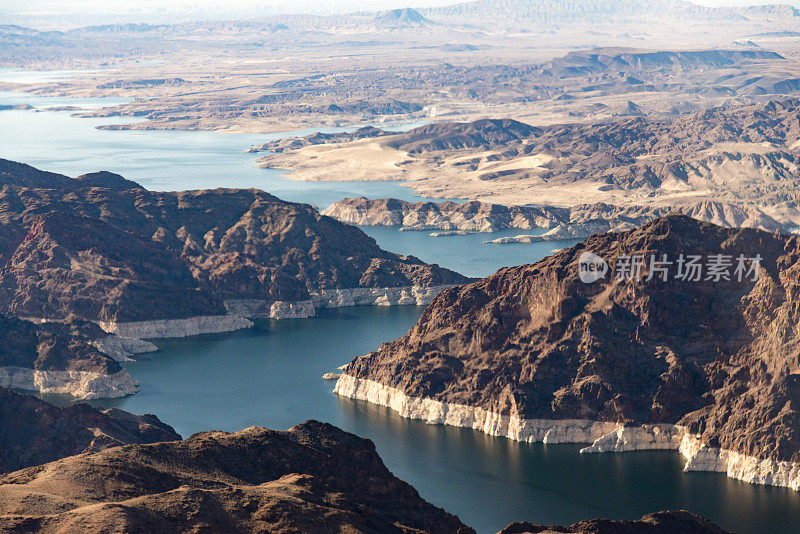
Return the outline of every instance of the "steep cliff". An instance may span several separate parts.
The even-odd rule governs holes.
[[[91,341],[104,338],[102,331],[95,325],[77,322],[65,324],[53,323],[37,324],[0,313],[0,386],[46,393],[68,394],[85,399],[119,397],[135,393],[138,389],[137,384],[115,359],[99,350]]]
[[[718,470],[749,481],[800,487],[800,388],[797,380],[800,364],[797,296],[800,289],[800,239],[749,229],[726,229],[680,216],[670,216],[625,233],[601,234],[535,264],[503,269],[479,282],[449,289],[440,294],[406,335],[349,364],[335,390],[341,394],[388,405],[407,416],[473,428],[528,441],[596,442],[586,452],[620,451],[641,448],[679,448],[689,460],[687,469]],[[583,283],[578,266],[594,253],[595,274],[606,274],[592,283]],[[688,265],[695,255],[702,269],[698,280]]]

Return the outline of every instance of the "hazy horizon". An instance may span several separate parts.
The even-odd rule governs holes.
[[[271,16],[283,14],[308,14],[325,15],[394,9],[409,7],[417,8],[434,7],[464,3],[457,0],[375,0],[367,4],[353,0],[333,0],[323,3],[312,0],[263,0],[257,1],[229,0],[222,9],[214,0],[143,0],[133,5],[125,0],[76,0],[65,6],[63,2],[55,0],[43,0],[32,3],[28,0],[6,0],[0,8],[0,24],[14,24],[42,29],[66,29],[95,24],[124,23],[134,22],[147,23],[164,23],[203,19],[221,19]],[[754,5],[777,4],[800,6],[800,0],[790,1],[702,0],[691,3],[711,7],[738,7]]]

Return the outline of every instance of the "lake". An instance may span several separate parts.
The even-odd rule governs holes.
[[[514,519],[563,524],[594,517],[637,518],[646,513],[666,509],[689,509],[740,533],[800,532],[800,496],[793,490],[750,485],[715,473],[683,473],[683,461],[677,452],[640,452],[579,455],[580,445],[524,444],[474,431],[407,420],[382,407],[333,396],[333,384],[320,377],[356,356],[374,350],[383,341],[398,337],[414,324],[423,308],[415,306],[396,307],[359,307],[320,311],[316,319],[260,322],[255,329],[232,334],[156,342],[161,350],[124,365],[141,384],[141,393],[122,399],[94,402],[105,407],[114,406],[137,413],[156,413],[184,436],[210,429],[233,431],[255,425],[284,429],[311,418],[329,422],[351,432],[372,439],[385,463],[394,474],[414,485],[424,498],[450,511],[482,533],[496,532]]]
[[[580,456],[577,445],[523,444],[465,429],[429,425],[400,418],[387,409],[333,396],[333,383],[322,381],[321,375],[403,333],[418,320],[422,307],[397,307],[359,307],[321,311],[315,319],[260,322],[253,330],[223,335],[157,341],[160,350],[123,364],[142,387],[136,396],[94,403],[108,407],[115,406],[138,413],[155,413],[184,436],[210,429],[233,431],[253,425],[284,429],[310,418],[326,421],[373,440],[389,469],[415,486],[426,499],[454,513],[482,533],[495,532],[511,521],[524,520],[543,523],[569,523],[593,517],[632,518],[663,509],[689,509],[741,533],[800,532],[800,494],[792,490],[751,485],[714,473],[684,473],[678,453],[648,452]],[[324,206],[348,196],[415,198],[412,191],[394,182],[294,182],[282,177],[280,171],[254,168],[255,155],[244,152],[248,147],[280,136],[170,131],[96,131],[98,124],[119,123],[121,119],[77,119],[68,112],[0,111],[0,156],[71,175],[102,169],[117,172],[155,190],[215,187],[259,187],[288,200]],[[572,242],[500,245],[481,244],[485,240],[522,231],[432,238],[425,232],[398,232],[396,228],[362,228],[387,250],[419,257],[472,276],[485,276],[500,267],[534,261]],[[101,106],[108,100],[48,98],[0,92],[0,104],[28,103],[40,107],[62,105]],[[9,72],[0,72],[0,80],[15,80]]]

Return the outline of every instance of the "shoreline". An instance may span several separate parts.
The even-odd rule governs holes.
[[[76,398],[83,400],[103,399],[124,397],[138,392],[138,384],[124,369],[110,375],[104,375],[96,372],[82,371],[51,371],[11,366],[0,367],[0,386],[15,389],[31,391],[37,391],[42,394],[69,394]]]
[[[312,295],[312,300],[298,301],[269,301],[244,299],[225,302],[226,308],[238,314],[201,316],[179,319],[127,322],[96,322],[108,335],[89,341],[97,350],[119,362],[132,361],[135,354],[158,351],[158,347],[147,339],[172,339],[208,334],[221,334],[254,327],[253,319],[304,319],[316,316],[316,308],[335,308],[366,305],[382,306],[427,304],[442,290],[451,285],[429,286],[405,286],[386,288],[360,288],[325,290]],[[138,384],[124,369],[112,375],[83,371],[42,371],[24,367],[0,366],[0,386],[43,393],[69,394],[80,399],[118,398],[138,392]],[[45,319],[27,318],[33,322],[45,322]]]
[[[386,407],[406,418],[423,421],[429,424],[441,424],[474,429],[491,435],[529,443],[590,443],[579,452],[583,454],[648,450],[665,450],[678,451],[686,461],[684,471],[708,471],[725,473],[728,477],[750,483],[777,486],[800,490],[800,463],[758,458],[729,450],[705,446],[700,437],[690,433],[681,425],[659,424],[626,427],[616,423],[577,419],[527,419],[496,413],[479,407],[443,402],[428,398],[408,396],[400,390],[369,379],[360,379],[343,373],[337,380],[333,394]]]
[[[440,291],[453,286],[453,284],[433,286],[404,286],[377,288],[328,289],[313,293],[310,300],[296,301],[270,301],[254,299],[238,299],[225,301],[225,306],[229,313],[225,315],[198,316],[180,319],[164,319],[148,321],[122,322],[97,322],[104,331],[121,339],[113,340],[106,337],[103,341],[104,350],[109,344],[112,350],[122,346],[125,352],[132,352],[132,348],[144,348],[151,343],[141,340],[150,339],[178,338],[206,334],[226,333],[253,327],[252,319],[304,319],[314,317],[318,308],[336,308],[362,306],[428,305]]]

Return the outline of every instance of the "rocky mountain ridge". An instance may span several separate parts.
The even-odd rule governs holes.
[[[183,441],[168,432],[160,435],[149,426],[153,416],[126,416],[122,426],[148,431],[147,438],[162,437],[162,442],[147,444],[137,442],[109,448],[106,443],[90,447],[85,452],[0,476],[0,529],[43,533],[67,530],[96,531],[111,529],[122,532],[161,531],[182,532],[207,529],[232,531],[397,533],[468,534],[475,532],[453,515],[424,501],[413,487],[393,476],[382,462],[370,440],[360,438],[323,422],[308,421],[283,432],[254,427],[237,432],[200,432]],[[638,521],[588,520],[568,527],[545,527],[526,522],[509,524],[500,534],[551,532],[611,532],[665,534],[692,532],[699,534],[725,534],[710,522],[685,511],[649,514]],[[59,427],[65,420],[102,419],[103,414],[82,405],[66,409],[43,406],[36,411],[40,422],[60,409]],[[32,405],[43,402],[11,393],[13,400]],[[105,413],[118,417],[126,412],[111,410]]]
[[[329,291],[380,290],[417,287],[430,288],[465,281],[461,276],[411,257],[403,257],[381,250],[373,240],[358,230],[318,214],[311,206],[284,202],[262,191],[224,189],[170,193],[151,192],[139,187],[122,188],[84,187],[82,181],[60,177],[71,189],[20,186],[6,174],[0,194],[0,261],[0,305],[17,316],[60,320],[73,317],[105,324],[162,320],[182,320],[200,316],[225,316],[232,305],[240,309],[245,301],[257,316],[270,316],[273,305],[283,303],[309,306],[313,296]],[[50,175],[28,167],[25,172],[49,181]],[[16,173],[20,165],[1,161],[3,167]],[[319,305],[336,305],[322,298]]]
[[[0,529],[33,532],[53,532],[71,529],[98,531],[110,528],[123,532],[203,530],[293,532],[365,532],[406,533],[413,532],[467,534],[475,532],[450,514],[424,501],[413,487],[393,476],[381,461],[372,442],[324,423],[309,421],[284,432],[254,427],[233,433],[202,432],[187,439],[146,445],[128,445],[76,456],[0,476]]]
[[[408,417],[473,428],[526,441],[593,443],[585,453],[641,449],[678,449],[688,458],[686,470],[716,470],[750,482],[800,487],[800,414],[797,410],[798,335],[795,299],[798,283],[799,238],[746,229],[725,229],[675,214],[627,232],[600,234],[535,264],[504,269],[481,281],[441,292],[406,335],[347,365],[335,388],[338,394],[386,405]],[[698,255],[705,264],[716,256],[730,261],[726,280],[703,270],[701,278],[675,278],[688,257]],[[580,255],[591,253],[606,261],[605,276],[593,283],[584,283],[579,276]],[[737,257],[758,258],[756,282],[746,261],[736,277]],[[642,264],[627,271],[618,259],[642,255]],[[667,281],[651,257],[663,262],[665,254],[672,262]]]
[[[570,207],[544,206],[505,206],[473,201],[461,203],[449,202],[411,202],[395,199],[369,199],[362,197],[345,199],[333,204],[321,212],[345,223],[368,226],[400,226],[402,230],[462,230],[470,232],[492,232],[513,228],[529,230],[540,228],[552,229],[542,236],[531,236],[541,240],[582,239],[599,232],[627,230],[672,213],[678,213],[726,227],[749,227],[785,233],[790,230],[756,208],[722,202],[708,201],[688,202],[670,207],[636,206],[618,206],[602,203],[589,204]]]
[[[32,396],[21,394],[0,386],[0,474],[46,463],[77,454],[94,452],[125,444],[137,444],[180,440],[181,436],[153,415],[135,415],[118,409],[98,410],[86,404],[79,404],[63,408],[55,406]]]
[[[617,521],[605,519],[583,521],[569,526],[548,526],[522,522],[510,524],[498,534],[657,534],[725,534],[726,532],[709,521],[685,511],[671,512],[664,511],[645,515],[640,520],[632,521]]]
[[[421,304],[429,302],[440,289],[467,279],[441,267],[384,251],[360,230],[321,215],[309,205],[286,203],[263,191],[224,189],[170,193],[153,193],[113,173],[93,173],[75,179],[0,159],[0,312],[7,325],[9,351],[0,360],[0,385],[56,393],[68,393],[80,398],[118,397],[136,392],[136,384],[116,361],[157,348],[142,338],[178,337],[235,330],[254,325],[248,318],[305,318],[314,315],[316,308],[361,305]],[[13,317],[33,320],[39,326]]]

